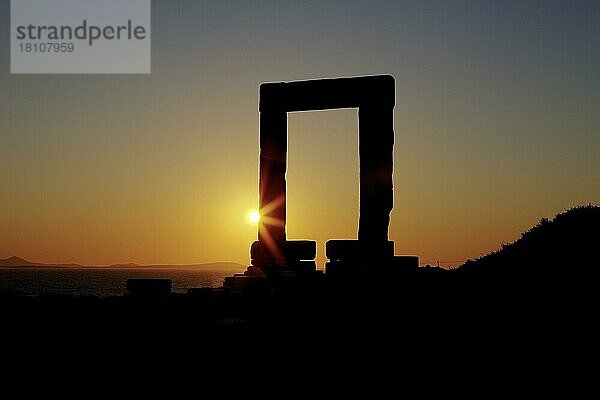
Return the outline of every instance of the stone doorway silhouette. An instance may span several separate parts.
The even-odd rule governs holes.
[[[308,272],[315,270],[316,242],[307,240],[287,240],[286,225],[287,116],[290,112],[353,108],[358,108],[359,162],[359,219],[357,239],[347,240],[329,240],[326,245],[328,271],[344,264],[361,265],[371,261],[384,262],[395,259],[401,261],[398,257],[394,257],[394,243],[388,239],[390,216],[393,206],[393,157],[394,133],[395,80],[391,75],[370,76],[270,83],[260,84],[260,157],[259,202],[261,217],[258,232],[258,240],[252,244],[250,274],[268,274],[281,271]],[[417,257],[401,257],[403,263],[418,264]]]

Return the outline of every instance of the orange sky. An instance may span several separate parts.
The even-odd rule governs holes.
[[[153,10],[152,75],[10,75],[7,43],[0,44],[0,258],[16,255],[35,261],[85,264],[247,262],[249,245],[256,237],[256,227],[246,217],[258,204],[258,86],[261,82],[386,73],[396,77],[394,204],[390,233],[398,254],[420,255],[422,262],[452,265],[490,251],[513,239],[540,219],[575,205],[600,202],[600,119],[596,110],[600,100],[600,61],[597,5],[576,2],[565,9],[551,1],[541,9],[518,2],[454,8],[441,4],[382,2],[375,9],[362,2],[332,2],[324,5],[281,2],[275,5],[207,5],[178,1],[158,1]],[[358,214],[358,146],[356,109],[289,114],[288,238],[318,240],[321,264],[326,239],[356,237]],[[8,27],[8,4],[1,4],[2,26]]]

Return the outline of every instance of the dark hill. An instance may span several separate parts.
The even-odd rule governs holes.
[[[573,208],[557,215],[551,220],[544,218],[535,226],[521,235],[521,238],[512,243],[503,245],[500,249],[476,260],[470,260],[458,268],[459,271],[480,274],[492,273],[496,276],[528,277],[559,274],[564,275],[586,275],[594,273],[594,269],[599,266],[597,252],[599,247],[600,207],[589,205]]]

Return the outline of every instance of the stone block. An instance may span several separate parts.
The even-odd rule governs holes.
[[[394,255],[394,241],[369,242],[357,240],[329,240],[326,244],[326,256],[331,261],[342,261],[348,263],[362,263],[371,260],[383,260],[392,258]]]

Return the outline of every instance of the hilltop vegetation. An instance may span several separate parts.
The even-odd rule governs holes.
[[[492,273],[502,275],[507,274],[524,276],[531,275],[565,273],[593,273],[592,269],[598,266],[597,250],[599,243],[600,207],[593,205],[574,207],[557,215],[552,219],[542,218],[538,224],[522,234],[520,238],[512,243],[502,245],[500,249],[476,260],[470,260],[458,268],[459,271],[477,273]]]

